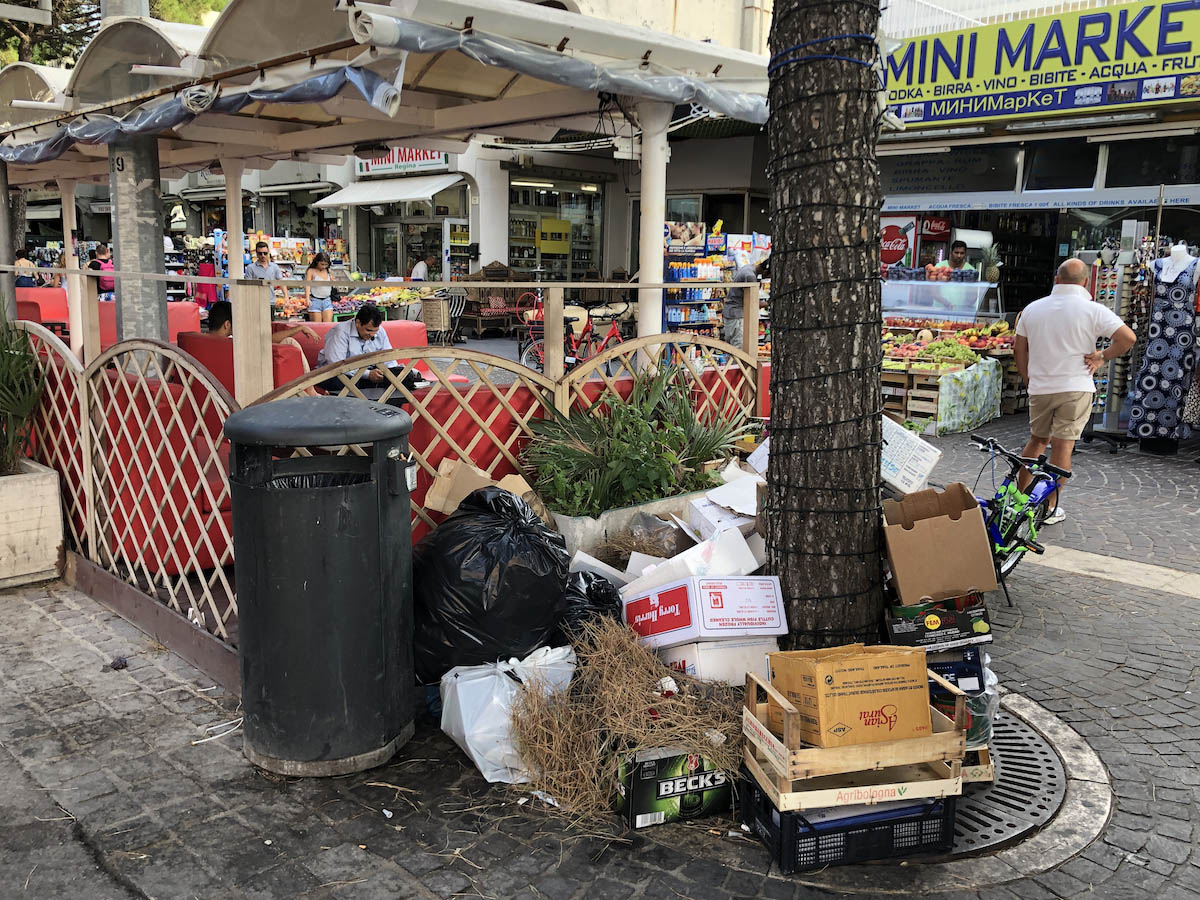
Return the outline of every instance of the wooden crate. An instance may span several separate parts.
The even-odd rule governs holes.
[[[967,758],[963,761],[962,774],[964,784],[971,783],[989,783],[995,780],[995,765],[988,746],[975,751],[967,751]],[[976,759],[972,759],[972,754],[977,754]]]
[[[445,298],[425,297],[422,301],[421,316],[428,332],[444,332],[449,330],[451,326],[451,320],[449,306],[449,300]]]
[[[934,733],[928,737],[825,749],[807,746],[799,738],[799,712],[781,693],[754,672],[747,675],[743,723],[745,765],[780,811],[794,811],[901,799],[951,797],[962,793],[961,761],[965,752],[965,694],[931,671],[928,675],[956,696],[956,713],[953,721],[931,706]],[[772,732],[767,723],[770,703],[778,704],[784,712],[783,739]],[[766,691],[768,701],[759,703],[758,690]]]

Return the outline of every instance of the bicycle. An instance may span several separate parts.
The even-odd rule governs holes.
[[[1057,507],[1057,493],[1060,481],[1071,478],[1071,473],[1049,463],[1045,453],[1035,459],[1022,457],[1003,448],[995,439],[973,434],[969,437],[973,444],[989,451],[989,463],[994,466],[998,455],[1009,461],[1010,470],[991,498],[975,497],[983,511],[997,574],[1010,605],[1005,579],[1015,568],[1027,552],[1044,553],[1045,547],[1038,542],[1038,531]],[[1033,478],[1027,492],[1020,489],[1017,476],[1024,470]]]
[[[564,370],[568,370],[577,364],[624,341],[618,322],[620,318],[628,308],[628,301],[623,301],[625,305],[621,310],[597,315],[585,310],[588,319],[577,333],[574,324],[579,321],[579,316],[564,315]],[[520,354],[521,364],[540,372],[544,372],[545,354],[544,306],[540,297],[526,292],[517,301],[518,316],[528,322],[528,340]],[[598,342],[594,322],[609,322],[608,330]],[[528,297],[536,301],[527,308],[522,309],[522,304]]]

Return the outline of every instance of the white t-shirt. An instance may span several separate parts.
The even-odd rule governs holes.
[[[1094,302],[1084,286],[1056,284],[1050,295],[1031,303],[1022,314],[1016,330],[1017,335],[1025,337],[1029,345],[1029,394],[1036,395],[1078,391],[1094,392],[1095,384],[1083,360],[1083,356],[1095,352],[1097,339],[1111,337],[1124,323],[1117,315],[1101,303]]]
[[[414,265],[410,276],[412,281],[423,281],[428,280],[428,265],[424,260],[420,260]]]

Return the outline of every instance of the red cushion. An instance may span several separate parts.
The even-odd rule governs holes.
[[[179,348],[194,357],[232,394],[236,394],[233,347],[233,340],[223,336],[194,332],[183,332],[178,337]],[[278,387],[304,374],[304,361],[301,353],[296,347],[285,344],[272,344],[272,370],[274,387]]]
[[[17,319],[42,324],[42,315],[40,306],[37,302],[22,300],[16,300]]]
[[[19,302],[23,301],[37,304],[40,310],[40,318],[30,321],[49,322],[69,322],[69,317],[67,296],[65,288],[33,287],[17,287],[16,292],[16,297]]]
[[[178,338],[181,332],[198,332],[200,328],[199,306],[191,300],[167,303],[168,321],[168,340],[172,343],[178,343]],[[99,301],[99,324],[101,348],[106,349],[117,342],[116,313],[116,301]]]

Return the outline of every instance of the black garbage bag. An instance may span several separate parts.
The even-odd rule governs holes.
[[[490,486],[471,493],[447,519],[415,545],[413,563],[415,614],[414,644],[417,675],[421,683],[435,683],[452,667],[479,665],[513,657],[523,658],[558,635],[566,608],[566,586],[569,562],[563,537],[546,526],[520,496]]]
[[[618,588],[606,578],[593,572],[578,572],[569,574],[566,589],[566,609],[563,624],[563,632],[568,637],[578,632],[579,627],[592,619],[604,617],[620,620],[623,615],[623,605]]]

